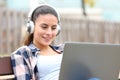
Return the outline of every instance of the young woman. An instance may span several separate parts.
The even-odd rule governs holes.
[[[62,59],[63,45],[56,46],[52,46],[51,44],[52,42],[56,37],[59,33],[60,29],[59,23],[60,25],[60,19],[58,14],[56,10],[52,7],[48,5],[44,4],[45,5],[40,5],[31,10],[28,16],[27,29],[27,31],[29,34],[24,43],[24,46],[23,46],[19,48],[15,51],[13,52],[11,56],[12,64],[15,76],[15,80],[58,80],[59,73],[60,69],[61,61]]]

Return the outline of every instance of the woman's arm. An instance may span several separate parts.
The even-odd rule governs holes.
[[[28,71],[30,71],[27,63],[26,62],[26,61],[23,56],[22,54],[26,53],[24,52],[26,51],[22,51],[18,50],[16,51],[13,53],[12,53],[11,57],[12,65],[15,77],[15,80],[30,80],[31,79],[30,72]]]

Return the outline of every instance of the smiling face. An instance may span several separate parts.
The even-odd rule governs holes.
[[[56,37],[58,31],[57,30],[57,26],[58,22],[57,17],[53,16],[55,15],[49,14],[41,14],[43,15],[39,15],[35,22],[34,33],[33,43],[37,46],[39,47],[42,46],[49,46]]]

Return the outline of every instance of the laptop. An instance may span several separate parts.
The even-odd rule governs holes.
[[[120,45],[118,44],[99,43],[95,43],[79,42],[66,42],[65,45],[64,49],[62,62],[61,67],[60,73],[59,80],[118,80],[120,69]]]

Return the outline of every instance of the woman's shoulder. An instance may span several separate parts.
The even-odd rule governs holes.
[[[64,44],[60,44],[52,46],[54,49],[60,52],[63,52],[64,48]]]
[[[12,51],[12,55],[16,55],[14,54],[18,55],[22,55],[20,54],[25,53],[28,51],[28,46],[22,46],[18,48],[13,52]]]

